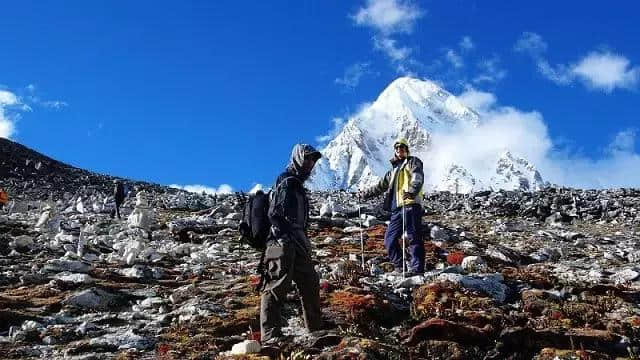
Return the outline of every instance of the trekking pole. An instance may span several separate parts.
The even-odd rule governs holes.
[[[404,205],[402,207],[403,224],[402,241],[402,270],[403,280],[405,277],[405,269],[406,265],[405,256],[405,243],[407,235],[406,232],[406,209]]]
[[[365,265],[364,250],[363,231],[363,222],[361,214],[361,205],[362,204],[358,203],[358,210],[360,221],[360,239],[361,251],[361,255],[362,269],[365,270]]]

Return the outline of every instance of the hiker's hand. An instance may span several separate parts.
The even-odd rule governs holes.
[[[415,194],[413,193],[404,191],[402,196],[403,200],[411,200],[415,199]]]
[[[283,236],[283,232],[281,231],[279,227],[275,226],[271,226],[271,233],[274,239],[279,239]]]

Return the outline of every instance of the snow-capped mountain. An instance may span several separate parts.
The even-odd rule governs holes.
[[[393,143],[399,137],[405,137],[410,145],[410,151],[424,160],[433,146],[433,134],[477,126],[481,123],[481,117],[477,112],[463,104],[458,98],[431,81],[405,77],[401,77],[392,82],[379,96],[376,101],[366,106],[357,114],[348,120],[339,134],[322,149],[323,157],[316,166],[308,185],[312,190],[346,189],[351,191],[368,187],[376,183],[390,168],[389,160],[393,153]],[[496,154],[497,163],[495,171],[491,170],[491,174],[495,174],[490,181],[482,181],[454,161],[448,167],[441,178],[435,179],[431,178],[424,186],[428,189],[468,192],[489,188],[498,188],[532,190],[537,189],[537,184],[542,182],[540,176],[526,160],[515,157],[508,152],[504,154]],[[425,170],[430,166],[426,163]]]
[[[515,156],[510,152],[506,150],[498,160],[496,166],[496,173],[491,179],[490,186],[495,189],[504,189],[511,190],[518,189],[526,191],[538,191],[545,187],[545,183],[540,174],[533,165],[523,158]]]
[[[479,180],[474,177],[468,170],[461,166],[456,164],[451,164],[446,169],[444,177],[434,186],[436,191],[448,191],[454,193],[468,193],[478,191],[486,188],[486,186]]]

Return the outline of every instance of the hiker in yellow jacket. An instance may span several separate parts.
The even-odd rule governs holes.
[[[385,193],[383,208],[392,213],[390,223],[386,231],[384,243],[390,259],[394,264],[398,273],[403,272],[405,264],[403,262],[403,251],[399,241],[405,231],[411,258],[409,269],[409,274],[420,274],[425,272],[425,254],[421,220],[423,212],[422,206],[424,177],[422,161],[416,157],[409,155],[409,147],[406,139],[400,138],[394,144],[394,156],[390,161],[393,168],[388,171],[378,184],[360,194],[364,198],[373,197]]]

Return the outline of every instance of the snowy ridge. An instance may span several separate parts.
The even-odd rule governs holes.
[[[520,190],[527,191],[539,191],[545,187],[545,183],[539,173],[534,166],[525,159],[515,156],[510,151],[505,151],[498,160],[496,166],[496,173],[491,179],[491,185],[492,189]]]

